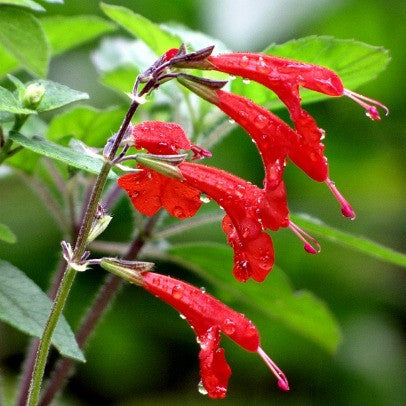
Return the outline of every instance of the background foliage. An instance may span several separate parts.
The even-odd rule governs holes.
[[[325,338],[325,323],[309,324],[307,338],[289,328],[276,300],[271,308],[262,307],[253,283],[246,286],[253,298],[257,297],[257,309],[235,296],[231,276],[214,263],[201,264],[201,269],[212,276],[221,275],[226,281],[209,283],[202,273],[190,273],[185,266],[175,266],[165,257],[157,267],[160,272],[178,276],[207,289],[250,317],[260,329],[264,346],[289,376],[294,391],[288,394],[278,393],[269,373],[256,356],[242,351],[233,344],[224,340],[233,374],[226,404],[259,404],[272,402],[286,404],[400,404],[405,397],[405,349],[403,332],[405,279],[402,269],[335,243],[334,231],[330,239],[319,237],[323,250],[317,257],[305,255],[300,244],[284,230],[274,234],[278,267],[261,289],[263,296],[268,286],[271,297],[276,285],[278,298],[293,289],[310,291],[328,304],[340,327],[333,337],[317,344],[317,336]],[[356,209],[358,216],[355,222],[345,221],[325,187],[310,181],[293,166],[288,167],[286,180],[291,210],[296,213],[308,213],[345,232],[368,237],[400,251],[404,250],[405,232],[404,89],[402,78],[405,56],[402,16],[406,10],[402,2],[377,0],[309,1],[301,16],[295,15],[299,5],[292,1],[284,2],[280,19],[268,19],[281,4],[277,1],[259,2],[254,10],[248,1],[235,1],[232,9],[225,10],[214,1],[172,1],[169,9],[166,1],[110,1],[128,7],[155,22],[184,24],[220,38],[228,48],[260,50],[272,43],[314,34],[356,39],[370,44],[383,46],[391,51],[392,61],[378,80],[366,84],[358,91],[384,101],[392,111],[390,117],[378,123],[363,119],[361,109],[347,100],[329,100],[307,107],[327,133],[326,145],[332,176]],[[205,404],[210,401],[198,394],[197,346],[192,332],[174,311],[139,289],[127,285],[99,327],[86,352],[87,364],[79,366],[62,401],[72,404]],[[0,181],[0,221],[10,228],[0,228],[0,257],[13,263],[45,289],[59,256],[61,234],[55,220],[18,176],[5,176],[4,171]],[[107,136],[116,128],[127,100],[118,93],[100,84],[100,80],[120,88],[123,74],[134,77],[135,69],[132,65],[120,66],[120,75],[114,75],[115,67],[103,65],[103,55],[110,51],[110,60],[116,61],[114,43],[94,41],[89,44],[57,56],[49,66],[49,79],[90,94],[87,103],[97,108],[109,108],[97,124],[93,110],[82,109],[80,118],[95,133],[104,128]],[[212,149],[214,157],[209,164],[221,167],[259,184],[263,177],[261,164],[254,146],[243,132],[237,129]],[[28,337],[0,323],[0,367],[4,377],[4,392],[11,393],[15,385]],[[80,274],[65,312],[66,318],[74,328],[104,277],[103,271]],[[226,268],[230,249],[224,254],[216,243],[225,243],[218,222],[179,234],[170,241],[181,244],[199,241],[203,235],[213,244],[204,248]],[[103,15],[96,1],[72,1],[64,5],[46,4],[45,31],[52,18],[64,21],[59,15],[72,16],[83,14]],[[103,239],[127,241],[133,220],[127,199],[123,199],[114,212],[114,221]],[[54,141],[76,129],[67,112],[48,129],[47,137]],[[114,31],[111,24],[95,20],[91,26],[95,37],[102,31],[113,37],[128,35],[125,31]],[[57,54],[64,51],[63,32],[50,37],[52,51],[39,46],[40,52]],[[226,28],[241,21],[252,27],[249,35],[228,37]],[[173,248],[168,254],[186,261],[193,251]],[[32,72],[42,73],[47,65],[21,61]],[[137,63],[142,66],[142,56],[128,48],[128,60],[138,57]],[[297,297],[305,301],[310,294],[302,291]],[[10,229],[17,235],[18,244],[10,245],[13,239]],[[336,351],[331,353],[339,336],[342,340]],[[284,269],[293,287],[279,270]],[[107,129],[106,123],[116,123]]]

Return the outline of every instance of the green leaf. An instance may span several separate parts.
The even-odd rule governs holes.
[[[389,52],[383,48],[369,45],[358,41],[337,39],[327,36],[310,36],[296,40],[292,40],[280,45],[273,44],[264,50],[263,53],[324,66],[336,72],[340,77],[346,87],[352,90],[375,78],[379,73],[385,69],[390,60]],[[273,92],[259,84],[252,82],[248,85],[244,84],[241,79],[237,79],[232,82],[232,91],[253,99],[260,104],[265,105],[269,108],[279,108],[284,106]],[[301,89],[302,104],[330,98],[325,95],[305,89]]]
[[[16,242],[16,237],[14,233],[10,230],[8,226],[5,225],[0,223],[0,240],[8,243],[12,244]]]
[[[23,332],[35,337],[40,338],[51,310],[51,301],[43,291],[30,279],[20,270],[6,261],[0,260],[0,319]],[[53,344],[63,356],[79,361],[85,362],[84,356],[77,344],[73,333],[65,319],[63,317],[59,320],[52,339]]]
[[[191,50],[199,50],[211,45],[215,45],[215,53],[221,53],[230,52],[229,48],[221,41],[202,32],[193,30],[186,26],[178,23],[171,23],[173,22],[160,26],[174,35],[178,36],[187,47]]]
[[[102,160],[95,157],[88,156],[84,152],[80,152],[71,148],[65,147],[46,140],[38,135],[31,138],[28,138],[20,134],[15,133],[10,135],[10,137],[13,141],[34,152],[39,154],[56,160],[79,169],[87,171],[91,173],[98,174],[102,166]],[[114,172],[110,171],[109,178],[116,180],[117,176]]]
[[[44,32],[40,24],[36,18],[30,14],[18,8],[10,7],[0,7],[0,42],[20,63],[24,67],[37,76],[46,76],[47,72],[50,55],[50,48]]]
[[[113,71],[107,72],[101,75],[100,79],[102,84],[115,90],[121,93],[122,92],[127,93],[131,91],[131,88],[135,81],[135,79],[138,75],[139,71],[136,67],[132,66],[123,66]]]
[[[36,111],[28,109],[21,107],[20,103],[16,98],[13,93],[4,88],[0,87],[0,111],[8,112],[15,114],[36,114]]]
[[[0,0],[0,5],[3,4],[7,5],[18,6],[28,8],[35,11],[45,11],[44,7],[43,7],[39,4],[31,0]]]
[[[320,220],[311,217],[307,215],[295,215],[291,214],[291,219],[299,226],[311,232],[318,234],[322,237],[350,248],[354,250],[379,259],[383,261],[404,267],[406,267],[406,254],[401,253],[386,247],[367,238],[362,236],[355,236],[349,233],[343,232],[325,224]]]
[[[89,99],[89,94],[75,90],[61,84],[47,80],[38,80],[27,83],[26,85],[33,83],[45,86],[45,93],[40,103],[36,109],[39,112],[43,112],[55,109],[66,105],[79,100]]]
[[[192,244],[173,246],[168,249],[169,259],[192,270],[218,287],[218,295],[231,295],[251,308],[273,319],[277,319],[293,330],[312,340],[328,351],[334,352],[340,340],[340,333],[338,325],[325,303],[307,291],[294,292],[287,277],[279,268],[275,267],[273,271],[267,278],[265,282],[259,283],[250,280],[245,285],[235,281],[231,274],[233,266],[233,256],[231,248],[224,245],[208,243]]]
[[[166,52],[168,49],[177,48],[181,45],[182,41],[177,35],[172,34],[165,29],[127,8],[119,6],[101,3],[101,7],[105,14],[110,18],[136,37],[144,42],[159,56]]]
[[[118,130],[126,112],[123,108],[114,108],[106,110],[98,110],[89,106],[78,106],[53,118],[49,126],[47,134],[47,138],[51,140],[57,140],[67,135],[70,135],[84,142],[88,145],[97,147],[101,147],[105,145],[106,141],[112,134]]]
[[[16,58],[9,53],[0,42],[0,77],[7,73],[12,71],[17,68],[19,64]]]
[[[114,31],[116,29],[113,24],[97,16],[85,15],[81,15],[77,16],[58,16],[46,17],[39,19],[51,46],[53,55],[61,53],[90,41],[106,33]]]

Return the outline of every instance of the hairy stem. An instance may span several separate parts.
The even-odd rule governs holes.
[[[103,316],[113,301],[122,284],[122,279],[115,275],[108,275],[104,284],[95,299],[88,313],[85,317],[76,335],[76,337],[79,347],[82,349],[99,321]],[[57,365],[55,369],[40,401],[39,405],[44,406],[49,405],[53,398],[62,388],[66,379],[70,374],[72,369],[75,364],[73,360],[64,358]],[[154,226],[158,220],[159,213],[148,220],[143,229],[134,240],[127,252],[124,259],[131,260],[135,260],[143,247],[150,237]]]
[[[38,402],[40,390],[53,333],[57,323],[62,313],[63,309],[76,275],[76,271],[68,264],[53,304],[51,312],[42,335],[37,353],[30,386],[27,404],[31,406],[36,406]],[[86,248],[87,241],[100,198],[108,177],[109,172],[112,167],[112,162],[133,116],[139,105],[135,99],[131,104],[107,157],[96,180],[85,215],[80,228],[71,259],[72,263],[79,263]],[[145,93],[151,89],[145,86],[143,90]]]

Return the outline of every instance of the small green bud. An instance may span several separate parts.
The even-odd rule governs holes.
[[[89,243],[95,240],[99,235],[103,233],[108,226],[112,219],[112,216],[108,215],[109,214],[104,214],[100,217],[95,219],[88,237],[87,242],[88,243]]]
[[[28,85],[25,91],[22,99],[22,103],[25,108],[34,109],[38,106],[42,99],[44,95],[46,90],[44,86],[41,84],[35,83],[31,83],[33,84]]]

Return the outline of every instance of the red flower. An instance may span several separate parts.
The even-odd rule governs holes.
[[[327,160],[324,154],[324,147],[321,136],[313,137],[304,137],[272,113],[252,101],[241,96],[205,86],[201,80],[195,82],[192,77],[185,75],[179,75],[178,81],[205,99],[217,106],[245,129],[256,144],[264,162],[265,170],[265,189],[268,199],[281,198],[284,193],[284,185],[282,180],[286,155],[309,176],[316,180],[327,184],[341,205],[343,215],[354,218],[355,214],[349,203],[343,197],[328,176],[328,167]],[[282,197],[286,200],[286,196]]]
[[[131,137],[127,141],[130,145],[134,145],[138,149],[147,149],[150,153],[163,155],[168,154],[177,154],[179,149],[186,150],[191,150],[194,154],[193,159],[199,159],[203,157],[212,157],[210,152],[190,142],[181,126],[175,123],[170,123],[158,121],[147,121],[133,127]]]
[[[247,351],[257,352],[269,367],[278,380],[279,387],[284,390],[289,390],[289,384],[284,374],[278,367],[264,352],[261,348],[259,334],[255,326],[243,315],[234,311],[216,299],[197,288],[179,280],[166,276],[150,272],[141,272],[137,282],[147,290],[172,306],[183,315],[196,333],[201,349],[199,356],[200,366],[200,374],[203,385],[211,398],[225,398],[227,390],[228,381],[232,371],[226,361],[223,348],[219,348],[220,342],[220,332],[227,336]]]
[[[233,273],[237,280],[245,281],[250,277],[259,282],[263,281],[271,269],[274,261],[274,253],[272,241],[269,235],[264,232],[263,227],[275,230],[281,227],[280,218],[280,212],[286,213],[286,203],[278,201],[269,201],[265,197],[263,190],[252,184],[225,171],[212,167],[184,162],[177,167],[181,170],[187,184],[199,190],[217,202],[225,211],[227,215],[223,221],[223,229],[228,237],[228,241],[234,250],[234,264]],[[290,220],[286,217],[282,226],[287,226]]]
[[[162,206],[172,215],[181,219],[193,216],[201,206],[200,192],[174,179],[171,179],[144,167],[144,171],[138,173],[125,175],[118,180],[119,186],[126,190],[135,207],[144,215],[153,216]],[[179,149],[186,150],[192,150],[196,159],[205,156],[211,156],[210,152],[205,150],[190,142],[183,130],[178,124],[155,121],[134,125],[130,138],[126,140],[127,144],[133,145],[138,149],[145,149],[154,154],[177,154]]]
[[[268,228],[276,230],[280,227],[280,211],[285,211],[285,202],[269,201],[265,198],[264,191],[256,186],[231,174],[216,168],[184,162],[178,166],[185,179],[184,181],[171,179],[147,169],[143,172],[125,175],[118,180],[119,186],[125,189],[137,209],[142,213],[148,215],[163,206],[175,217],[184,218],[193,215],[201,205],[200,192],[204,193],[223,207],[227,214],[223,222],[223,229],[226,233],[230,244],[235,252],[235,257],[233,273],[237,280],[245,281],[250,277],[257,281],[263,281],[271,269],[274,261],[274,254],[272,241],[269,235],[264,232],[262,228]],[[286,227],[290,223],[287,217],[282,225]]]
[[[231,53],[209,56],[206,60],[206,66],[201,66],[206,69],[213,69],[250,79],[262,84],[274,91],[287,106],[300,133],[310,136],[312,134],[316,136],[318,130],[312,117],[300,107],[299,86],[331,96],[348,96],[365,108],[368,116],[375,121],[380,119],[379,113],[376,107],[365,103],[369,102],[383,108],[388,115],[388,109],[384,105],[377,101],[345,89],[338,75],[334,72],[324,67],[312,64],[264,54],[246,53]]]

